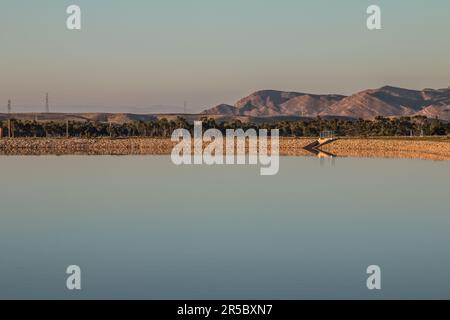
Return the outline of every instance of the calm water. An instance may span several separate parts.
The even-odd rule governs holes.
[[[333,163],[312,158],[282,158],[278,176],[259,176],[259,168],[254,166],[173,166],[169,157],[0,157],[1,171],[0,200],[0,298],[58,298],[67,299],[90,298],[187,299],[278,299],[367,298],[380,299],[450,298],[450,163],[413,160],[363,159],[335,159]],[[82,268],[82,291],[75,292],[65,289],[66,267],[73,263]],[[374,292],[366,289],[366,268],[373,263],[382,268],[382,290]]]

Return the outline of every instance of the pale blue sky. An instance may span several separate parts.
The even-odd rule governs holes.
[[[348,94],[359,90],[388,84],[418,89],[426,87],[446,87],[450,85],[450,0],[398,0],[394,1],[336,0],[137,0],[39,0],[2,0],[0,11],[0,112],[4,111],[7,99],[11,98],[20,111],[42,109],[43,94],[49,90],[54,111],[151,111],[154,105],[182,106],[185,99],[189,102],[189,111],[197,111],[219,103],[232,103],[255,90],[266,89],[291,90],[318,93],[337,93]],[[66,6],[77,3],[82,9],[82,31],[70,31],[65,28]],[[381,6],[383,31],[370,31],[366,29],[366,7],[372,3]],[[173,106],[166,111],[177,111]]]

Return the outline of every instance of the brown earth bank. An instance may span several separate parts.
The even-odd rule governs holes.
[[[13,139],[0,139],[0,155],[169,155],[176,143],[164,138],[131,138],[111,139],[107,138],[85,139],[73,138],[69,139],[57,138],[15,138]],[[321,150],[339,157],[377,157],[400,158],[413,158],[431,160],[441,160],[450,161],[450,138],[434,139],[402,138],[343,138],[322,147]],[[312,138],[280,138],[280,156],[316,156],[315,154],[302,148],[316,140]]]
[[[405,158],[429,160],[441,160],[450,161],[450,139],[420,139],[402,138],[378,139],[374,138],[370,139],[365,139],[358,138],[354,139],[340,139],[330,144],[326,145],[321,148],[324,151],[345,157],[367,157],[390,158]]]

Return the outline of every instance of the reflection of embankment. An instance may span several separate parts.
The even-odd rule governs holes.
[[[15,138],[17,139],[0,139],[0,154],[7,155],[169,155],[176,143],[169,139],[155,138],[88,139]],[[429,141],[425,140],[409,139],[351,139],[343,138],[321,147],[322,152],[339,156],[368,157],[414,158],[432,160],[445,160],[450,161],[450,140]],[[303,148],[317,139],[310,138],[280,138],[280,156],[315,156]]]

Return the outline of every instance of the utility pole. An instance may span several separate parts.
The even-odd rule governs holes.
[[[183,104],[184,110],[184,114],[188,113],[187,112],[187,103],[188,102],[184,101],[184,106]]]
[[[11,119],[8,119],[8,134],[9,138],[14,138],[14,130],[13,125]]]
[[[11,106],[11,99],[8,99],[8,104],[7,108],[8,112],[8,138],[11,138],[12,134],[11,133],[11,117],[10,115],[12,107]]]
[[[66,137],[68,140],[69,136],[69,121],[67,118],[66,123]]]
[[[46,113],[49,113],[49,95],[47,92],[45,98],[45,103]]]

